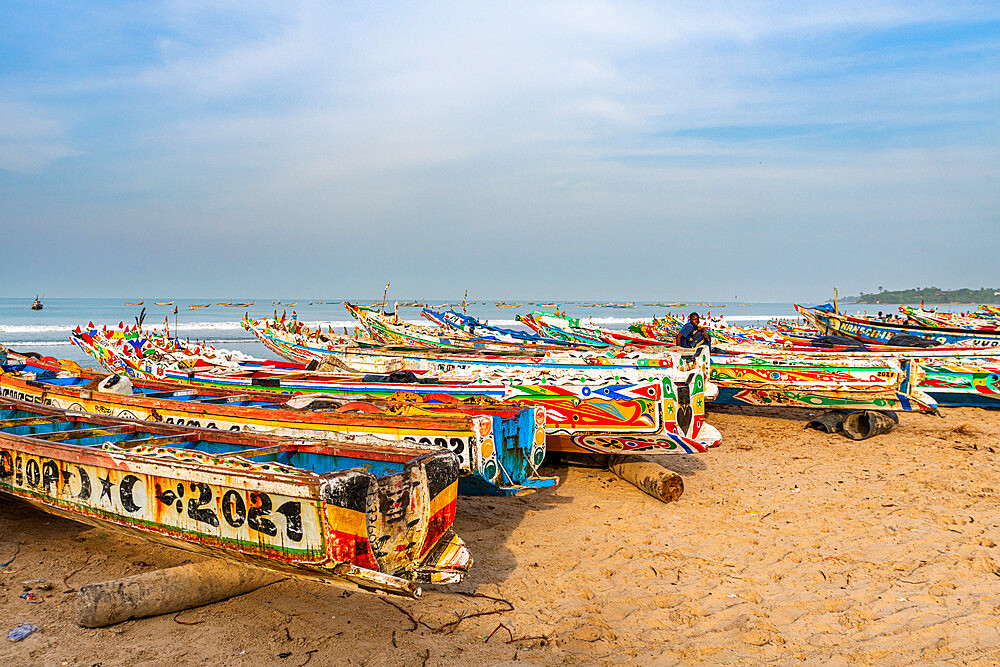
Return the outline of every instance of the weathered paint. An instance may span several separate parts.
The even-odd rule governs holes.
[[[715,403],[726,404],[818,408],[849,408],[882,410],[925,411],[937,408],[935,400],[920,389],[923,372],[917,363],[907,360],[846,358],[842,359],[814,359],[782,358],[776,355],[765,358],[746,356],[713,356],[712,381],[720,388]]]
[[[895,336],[901,334],[911,335],[933,341],[940,345],[953,345],[957,344],[973,347],[1000,347],[1000,332],[994,331],[922,326],[877,322],[851,317],[836,313],[795,305],[796,310],[821,332],[847,336],[866,343],[887,344]]]
[[[941,362],[921,364],[924,375],[919,387],[943,406],[1000,407],[1000,364],[947,363]]]
[[[265,391],[355,393],[366,396],[403,392],[426,397],[441,394],[464,399],[480,397],[500,399],[509,404],[544,407],[547,435],[572,437],[572,452],[581,448],[598,453],[643,453],[654,454],[703,452],[722,441],[719,432],[705,422],[704,398],[709,386],[703,375],[708,366],[708,353],[688,354],[603,356],[591,358],[581,353],[565,353],[545,361],[532,357],[474,358],[432,355],[421,357],[418,370],[437,377],[441,382],[403,384],[370,382],[351,376],[304,373],[259,361],[248,364],[240,375],[238,365],[229,367],[180,368],[151,353],[140,358],[122,352],[119,335],[108,338],[95,329],[72,336],[74,341],[109,369],[135,377],[158,378],[201,386],[252,387]],[[138,346],[166,346],[173,359],[182,354],[169,339],[143,339]],[[548,448],[556,452],[569,440],[557,437]],[[265,379],[250,369],[270,368]],[[191,361],[201,358],[189,350],[182,355]],[[201,363],[225,355],[215,353]]]
[[[95,524],[119,527],[192,550],[205,551],[343,585],[373,587],[417,597],[421,581],[460,579],[472,560],[449,531],[454,518],[458,470],[457,459],[450,453],[436,450],[413,457],[413,452],[396,453],[400,472],[377,477],[358,468],[317,472],[269,459],[293,459],[309,452],[357,461],[366,455],[359,447],[276,438],[256,438],[83,415],[27,403],[11,402],[0,405],[0,491],[31,501],[46,510]],[[185,439],[186,449],[139,444],[153,437],[174,435]],[[430,558],[443,538],[449,542],[448,563],[442,565]],[[104,430],[114,442],[86,444],[94,430]],[[192,447],[228,452],[207,454]],[[46,435],[60,436],[57,443]]]
[[[238,396],[246,405],[202,402],[190,399],[229,400],[233,393],[202,391],[202,395],[184,395],[181,400],[146,395],[177,390],[175,385],[137,381],[134,395],[124,395],[88,389],[100,376],[82,371],[74,375],[45,362],[25,360],[19,367],[22,373],[0,373],[0,395],[89,413],[187,426],[251,433],[269,433],[283,436],[326,438],[372,436],[415,445],[441,447],[452,451],[458,456],[464,473],[482,477],[485,484],[470,487],[478,492],[508,495],[554,485],[559,479],[540,476],[532,462],[539,454],[544,458],[544,427],[539,428],[530,409],[487,405],[448,412],[422,410],[416,405],[359,405],[363,410],[314,412],[289,409],[280,402],[285,397],[258,392]],[[485,459],[481,453],[484,448],[492,448],[493,431],[503,434],[505,447]],[[273,405],[264,408],[253,403]]]

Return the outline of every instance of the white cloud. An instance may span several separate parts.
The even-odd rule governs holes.
[[[37,172],[79,143],[44,105],[56,103],[89,131],[87,167],[103,176],[77,191],[95,193],[94,218],[108,200],[136,200],[122,220],[178,219],[175,225],[228,233],[277,225],[290,244],[339,230],[379,248],[422,224],[438,231],[441,238],[474,242],[481,230],[512,229],[522,236],[508,250],[513,257],[524,239],[557,239],[565,254],[591,249],[599,260],[609,228],[637,230],[663,239],[700,221],[753,247],[756,239],[739,231],[745,217],[844,225],[840,218],[891,220],[894,213],[937,225],[942,220],[980,219],[997,198],[985,192],[997,146],[995,108],[1000,81],[995,42],[979,34],[975,58],[952,64],[968,43],[925,50],[877,49],[880,31],[983,20],[1000,15],[994,4],[922,2],[776,3],[686,2],[653,3],[582,0],[552,3],[371,3],[349,6],[320,2],[270,4],[170,2],[137,34],[147,41],[102,65],[12,82],[31,106],[12,111],[1,106],[0,135],[0,167]],[[839,41],[875,35],[875,47],[855,50]],[[125,14],[118,14],[120,40],[132,39]],[[742,136],[726,135],[726,128],[762,128]],[[143,206],[160,206],[161,216],[143,216]],[[852,140],[838,146],[837,132]]]
[[[0,169],[25,174],[37,173],[53,162],[79,153],[66,142],[62,125],[45,111],[35,105],[0,100]]]

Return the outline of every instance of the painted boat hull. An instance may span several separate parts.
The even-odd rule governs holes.
[[[907,394],[900,392],[881,392],[877,393],[779,389],[758,389],[720,386],[718,398],[711,403],[718,405],[730,405],[768,407],[788,407],[818,409],[855,409],[905,411],[925,411],[933,401],[917,403]]]
[[[719,395],[714,402],[719,404],[819,408],[826,409],[842,408],[911,411],[933,411],[938,407],[933,398],[918,387],[924,373],[917,363],[908,360],[901,363],[891,359],[806,359],[774,355],[767,358],[749,356],[713,357],[712,380],[719,388]]]
[[[149,539],[342,586],[418,597],[421,583],[453,583],[461,580],[473,561],[462,543],[451,531],[457,490],[458,462],[450,452],[430,451],[414,458],[411,452],[340,447],[332,444],[276,438],[249,439],[239,435],[104,418],[15,401],[0,402],[0,492],[29,501],[44,510],[87,523],[126,530]],[[365,461],[383,468],[383,475],[358,468],[339,468],[345,461]]]
[[[848,399],[847,392],[835,397],[821,391],[813,398],[803,402],[803,387],[828,390],[852,389],[854,393],[866,392],[869,398],[880,398],[880,405],[891,405],[895,399],[894,392],[907,394],[911,410],[935,404],[939,407],[993,407],[1000,396],[1000,357],[983,354],[982,350],[962,348],[886,348],[875,351],[842,352],[803,348],[789,348],[782,350],[760,350],[730,356],[718,355],[713,358],[712,381],[720,387],[719,403],[761,405],[765,401],[752,395],[734,396],[734,390],[761,388],[774,392],[802,385],[785,400],[812,406],[836,407],[836,400]],[[863,405],[855,400],[845,402],[844,407]],[[772,403],[779,403],[769,394],[765,394]],[[905,409],[905,403],[900,398],[900,408]],[[873,393],[881,390],[884,395],[880,397]]]
[[[947,328],[873,322],[827,311],[795,305],[796,310],[823,334],[842,335],[867,343],[878,344],[887,344],[896,335],[907,334],[933,341],[940,345],[958,345],[974,347],[1000,347],[1000,332],[990,331]]]
[[[252,394],[202,390],[203,396],[174,384],[137,381],[133,391],[147,392],[125,395],[85,388],[101,376],[86,373],[74,376],[48,364],[26,362],[9,368],[20,368],[22,374],[0,373],[0,396],[115,417],[254,434],[258,433],[303,438],[377,438],[396,441],[402,446],[439,447],[455,452],[464,473],[459,485],[462,493],[506,496],[521,495],[558,484],[558,478],[540,476],[537,471],[545,456],[544,416],[535,415],[536,409],[499,406],[464,406],[450,412],[421,409],[420,405],[402,404],[384,406],[340,400],[345,413],[298,411],[290,409],[253,407],[268,401],[279,404],[287,395],[258,393]],[[155,395],[181,393],[173,400]]]
[[[466,401],[480,397],[520,406],[544,408],[548,449],[613,454],[651,454],[700,453],[722,441],[719,432],[705,422],[705,398],[715,390],[700,370],[707,361],[707,355],[689,363],[693,370],[676,371],[674,357],[662,357],[663,366],[570,364],[573,374],[546,365],[509,362],[498,367],[476,363],[469,366],[423,357],[427,364],[441,363],[450,368],[439,384],[372,383],[348,377],[306,373],[294,374],[273,366],[270,372],[258,370],[268,367],[266,362],[246,362],[234,368],[176,370],[154,362],[150,357],[129,357],[102,343],[96,330],[73,335],[71,339],[108,369],[134,377],[158,379],[197,385],[285,392],[355,393],[364,396],[404,392],[430,400],[432,395],[443,394]],[[460,373],[466,380],[449,382],[448,378]]]
[[[936,400],[941,406],[954,407],[975,407],[996,408],[1000,407],[1000,365],[984,366],[922,363],[925,376],[919,387]]]

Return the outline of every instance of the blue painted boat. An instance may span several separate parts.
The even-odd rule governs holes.
[[[538,471],[546,452],[543,408],[506,405],[474,405],[437,401],[418,405],[367,395],[325,393],[321,396],[298,397],[249,389],[184,385],[163,381],[115,379],[114,389],[105,388],[105,375],[82,369],[69,370],[58,363],[11,353],[0,364],[0,396],[94,413],[257,435],[263,433],[313,439],[347,438],[363,442],[396,443],[404,451],[406,447],[450,449],[457,455],[462,473],[459,490],[464,494],[509,496],[525,494],[557,484],[559,478],[539,476]]]
[[[426,308],[421,312],[425,318],[442,327],[448,327],[462,332],[468,336],[479,339],[505,343],[555,347],[559,348],[576,346],[576,344],[561,338],[545,337],[533,332],[510,329],[488,324],[468,315],[459,313],[453,310],[445,311],[436,311]],[[599,347],[607,347],[607,344],[600,344]]]
[[[895,336],[902,335],[915,336],[933,341],[939,345],[959,345],[969,347],[1000,347],[1000,332],[954,328],[943,328],[896,323],[879,322],[847,316],[836,311],[833,307],[828,305],[812,308],[795,304],[795,309],[814,327],[819,330],[821,334],[846,336],[866,343],[888,345]]]
[[[980,363],[939,359],[921,364],[924,376],[920,386],[923,391],[935,399],[939,405],[947,407],[977,407],[996,408],[1000,407],[1000,365],[993,363]]]

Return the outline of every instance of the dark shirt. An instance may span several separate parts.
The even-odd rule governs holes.
[[[696,330],[695,326],[689,321],[684,325],[680,331],[680,343],[682,347],[689,348],[693,348],[708,342],[707,332],[700,328]]]

